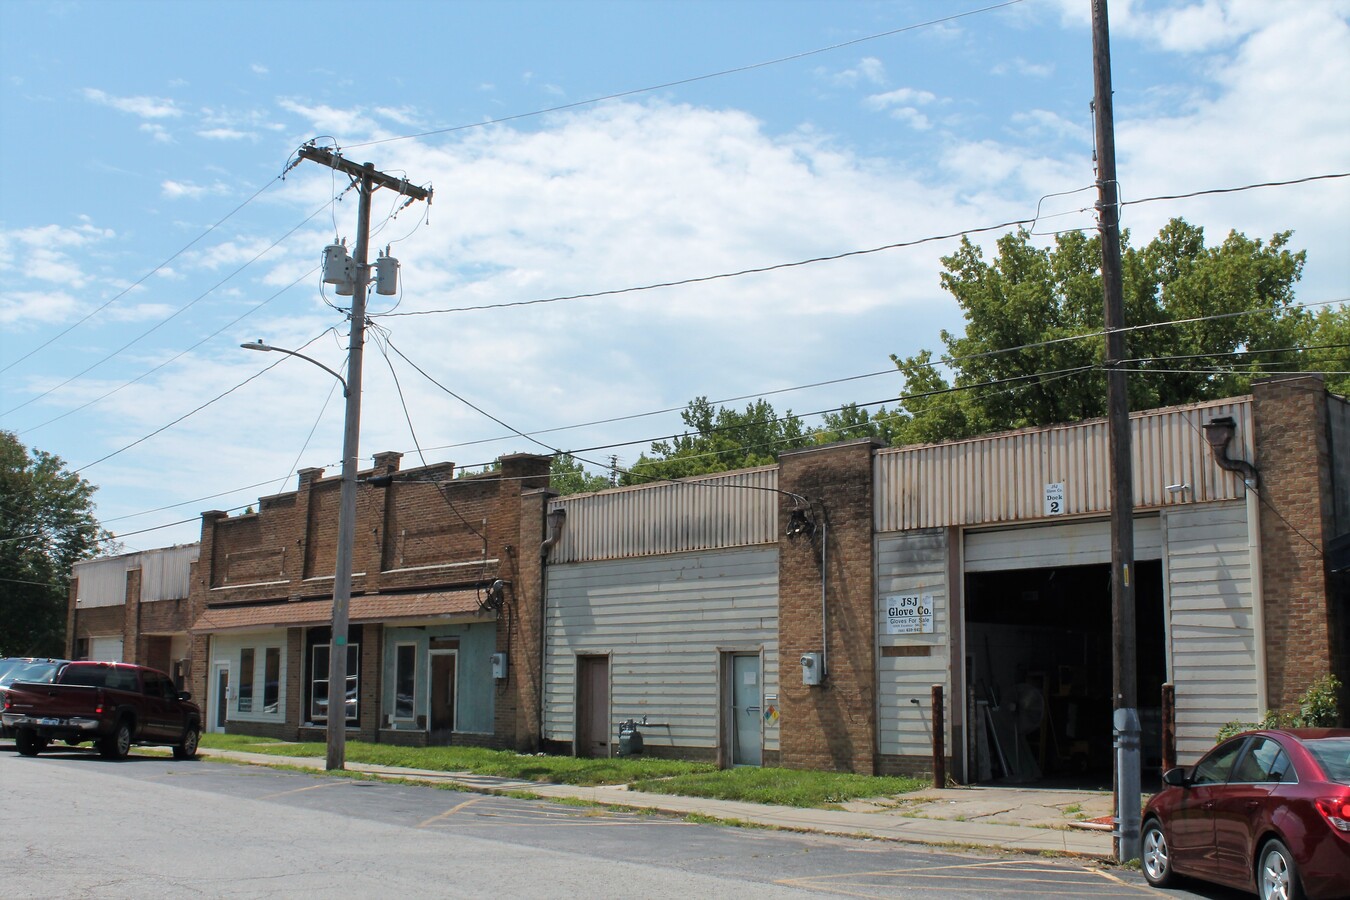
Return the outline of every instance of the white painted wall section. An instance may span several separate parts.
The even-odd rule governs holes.
[[[719,652],[726,650],[763,650],[763,691],[769,695],[778,693],[778,557],[776,548],[761,547],[549,566],[547,578],[544,738],[570,742],[574,737],[577,654],[610,654],[611,740],[617,740],[617,722],[645,715],[666,727],[647,726],[643,732],[647,745],[716,748],[720,700],[718,688]],[[777,750],[779,730],[776,723],[765,723],[765,750]]]

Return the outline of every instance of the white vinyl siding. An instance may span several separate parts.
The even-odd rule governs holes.
[[[953,710],[958,698],[952,697],[949,683],[951,620],[947,577],[947,538],[943,529],[879,536],[876,541],[878,708],[878,744],[880,753],[924,757],[931,755],[931,685],[942,683],[947,690],[947,709]],[[887,598],[897,594],[931,595],[933,603],[933,633],[927,634],[887,635]],[[926,648],[927,656],[884,656],[886,647]],[[961,751],[953,745],[950,729],[951,716],[949,711],[944,745],[957,757]]]
[[[1172,509],[1166,512],[1167,580],[1171,657],[1170,676],[1176,690],[1177,750],[1179,764],[1191,764],[1213,744],[1216,732],[1228,721],[1255,722],[1262,713],[1258,709],[1256,646],[1246,504],[1238,502]]]
[[[544,737],[567,742],[574,739],[576,655],[609,655],[611,740],[617,740],[617,722],[646,715],[655,724],[643,729],[644,739],[651,746],[716,748],[718,739],[720,650],[763,651],[763,690],[770,696],[778,693],[778,557],[776,548],[754,548],[550,566],[547,573],[547,600]],[[764,748],[778,749],[778,726],[765,724]]]
[[[1079,520],[1058,524],[1004,529],[989,532],[967,533],[965,537],[965,570],[970,573],[1111,563],[1110,522],[1105,520]],[[1134,518],[1134,559],[1139,560],[1157,560],[1161,558],[1161,530],[1158,516]]]

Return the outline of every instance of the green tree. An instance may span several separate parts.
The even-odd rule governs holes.
[[[611,486],[608,476],[589,474],[581,463],[569,454],[561,453],[553,456],[551,463],[550,480],[550,488],[562,495],[600,491]]]
[[[813,441],[812,434],[789,409],[781,418],[767,401],[759,400],[740,411],[726,407],[713,408],[706,397],[697,397],[682,413],[682,419],[692,431],[665,441],[652,442],[650,455],[644,454],[620,479],[625,485],[646,483],[655,480],[675,479],[774,463],[782,451],[810,445]]]
[[[59,656],[64,652],[67,602],[71,568],[75,562],[93,556],[100,543],[110,538],[94,517],[92,497],[96,487],[67,469],[61,458],[36,449],[30,453],[13,433],[0,431],[0,612],[5,626],[0,629],[0,655]]]
[[[1000,237],[995,258],[986,262],[981,249],[965,238],[955,253],[942,259],[941,285],[957,299],[967,323],[963,335],[942,331],[943,367],[934,364],[931,351],[893,360],[906,378],[899,438],[904,443],[958,438],[994,431],[1080,420],[1105,415],[1104,343],[1099,238],[1072,231],[1057,237],[1052,247],[1037,247],[1027,230]],[[1290,232],[1278,233],[1265,243],[1233,231],[1219,246],[1206,247],[1202,229],[1175,218],[1145,248],[1130,248],[1128,233],[1122,237],[1122,279],[1126,322],[1133,330],[1126,337],[1131,409],[1142,409],[1236,395],[1247,391],[1253,376],[1302,367],[1308,356],[1295,350],[1317,330],[1312,316],[1294,307],[1293,287],[1301,275],[1306,254],[1289,250]],[[1345,322],[1329,316],[1326,332]]]
[[[887,445],[896,442],[907,420],[904,416],[887,410],[885,406],[880,407],[873,413],[855,403],[846,403],[836,412],[823,413],[823,425],[812,433],[813,442],[821,444],[866,437],[876,438]]]

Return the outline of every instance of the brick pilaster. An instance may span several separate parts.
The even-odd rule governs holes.
[[[781,665],[781,764],[789,768],[828,769],[873,775],[876,766],[874,576],[872,522],[872,457],[876,444],[869,438],[783,454],[780,458],[780,489],[811,499],[817,525],[814,536],[779,537],[779,641]],[[825,543],[825,601],[827,676],[822,687],[803,686],[797,662],[803,653],[822,650],[821,540]],[[785,498],[779,517],[779,534],[784,536],[793,502]]]
[[[1254,382],[1253,399],[1256,465],[1260,473],[1260,527],[1268,702],[1274,710],[1293,711],[1299,696],[1318,678],[1345,666],[1337,658],[1336,612],[1326,562],[1326,544],[1335,536],[1328,400],[1321,375]]]

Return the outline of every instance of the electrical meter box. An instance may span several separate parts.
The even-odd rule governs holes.
[[[810,652],[801,655],[800,660],[802,672],[802,684],[810,686],[822,684],[823,675],[821,661],[821,654],[817,652]]]
[[[492,677],[497,680],[504,680],[507,676],[507,655],[503,652],[499,652],[491,654],[491,667]]]

